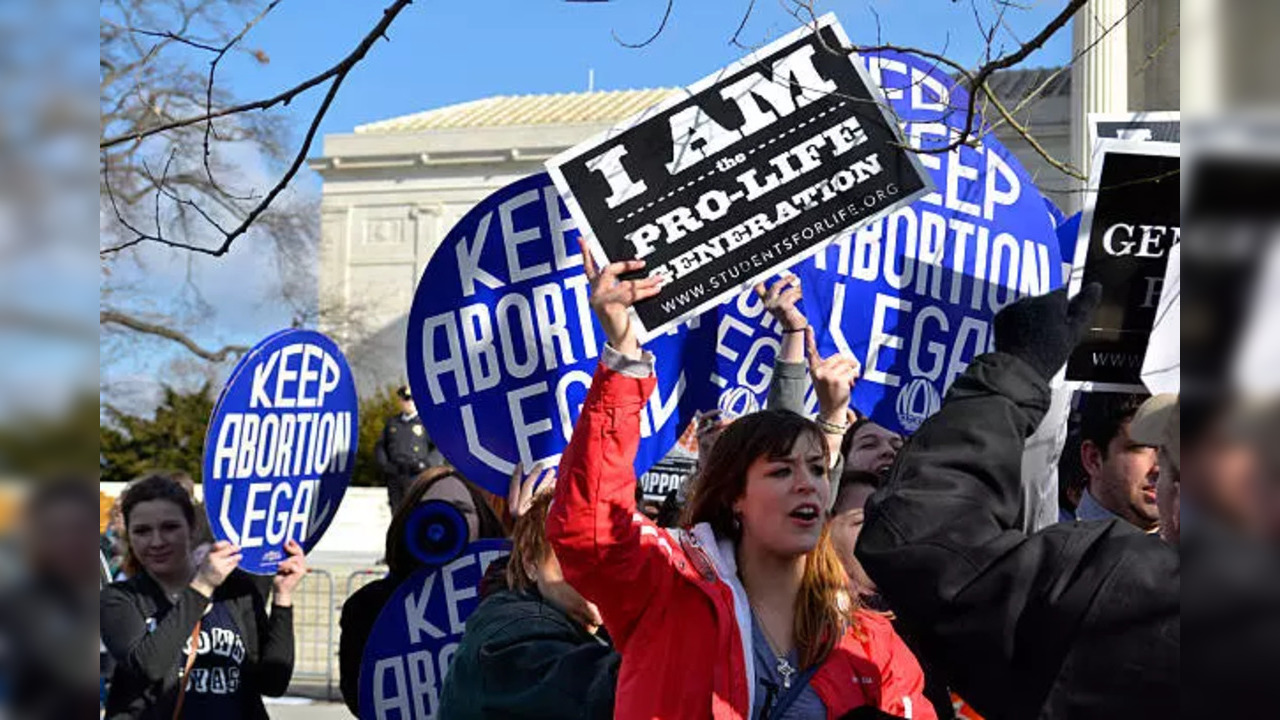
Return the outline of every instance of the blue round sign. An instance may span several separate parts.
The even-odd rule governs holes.
[[[358,436],[358,401],[351,371],[337,345],[319,332],[293,329],[275,333],[256,345],[237,365],[218,399],[206,433],[203,468],[204,503],[214,537],[242,547],[241,569],[258,574],[272,574],[285,556],[284,545],[290,538],[310,552],[332,521],[353,472]]]
[[[1022,296],[1043,294],[1064,283],[1058,241],[1046,201],[1021,165],[984,124],[976,134],[976,144],[937,154],[920,153],[920,161],[932,175],[937,190],[871,224],[841,234],[821,252],[789,269],[801,278],[804,295],[802,303],[824,356],[839,351],[853,353],[863,364],[853,395],[853,405],[882,425],[900,432],[912,432],[939,407],[946,390],[972,358],[993,348],[991,321],[997,311]],[[965,123],[969,94],[935,65],[908,54],[885,52],[861,57],[900,120],[909,144],[927,149],[948,146]],[[744,387],[763,400],[779,344],[779,329],[752,292],[722,306],[718,320],[717,375],[725,380],[725,393]],[[812,392],[808,401],[811,410],[817,410]]]
[[[430,436],[448,461],[470,480],[503,496],[516,463],[555,462],[564,450],[594,374],[605,337],[588,304],[589,290],[577,242],[579,232],[548,175],[542,172],[506,186],[479,203],[452,228],[430,260],[417,287],[410,314],[406,346],[408,376],[417,407]],[[715,407],[718,389],[712,381],[715,324],[696,319],[650,341],[645,347],[657,355],[657,387],[642,411],[641,440],[635,466],[639,475],[666,454],[696,411]]]
[[[479,603],[479,584],[491,562],[510,553],[510,546],[507,540],[486,539],[473,542],[457,557],[440,567],[425,567],[413,573],[392,593],[379,614],[364,647],[361,663],[358,691],[359,716],[364,720],[380,720],[393,717],[403,720],[426,720],[439,717],[439,697],[450,663],[465,630],[465,622]]]

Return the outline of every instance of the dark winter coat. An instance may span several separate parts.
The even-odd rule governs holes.
[[[591,634],[555,606],[545,600],[536,592],[502,590],[485,599],[467,619],[466,631],[451,664],[441,695],[441,715],[452,720],[481,720],[495,718],[612,718],[619,656],[604,638]]]
[[[365,585],[349,596],[342,606],[340,619],[339,656],[339,682],[341,694],[345,703],[352,714],[359,716],[359,677],[364,649],[377,618],[382,609],[404,578],[389,575]]]
[[[427,434],[420,416],[416,415],[408,419],[398,414],[388,419],[381,435],[375,446],[375,460],[387,485],[391,505],[394,510],[413,479],[425,469],[443,464],[443,456]]]
[[[856,554],[928,661],[942,672],[953,689],[986,718],[1178,717],[1180,690],[1180,565],[1177,551],[1162,540],[1118,520],[1054,525],[1030,536],[1021,531],[1020,466],[1025,439],[1037,428],[1049,404],[1049,389],[1042,377],[1021,359],[996,352],[976,358],[952,386],[940,410],[921,427],[900,454],[887,485],[871,498]]]

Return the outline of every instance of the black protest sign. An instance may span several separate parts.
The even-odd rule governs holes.
[[[1102,301],[1090,326],[1067,363],[1066,380],[1121,385],[1141,385],[1140,372],[1160,300],[1169,250],[1180,238],[1180,151],[1176,144],[1110,140],[1103,139],[1096,144],[1091,177],[1072,276],[1073,292],[1092,281],[1102,284]]]
[[[872,221],[933,189],[915,154],[907,151],[894,114],[856,56],[839,51],[849,44],[834,16],[826,15],[812,28],[802,28],[689,87],[685,91],[548,161],[547,168],[600,263],[643,258],[645,276],[662,275],[667,282],[660,295],[635,306],[642,341],[722,301],[745,286],[813,254],[840,231]]]
[[[697,461],[695,457],[677,454],[674,450],[639,477],[639,484],[645,500],[661,503],[671,491],[680,489],[687,480],[696,471]]]

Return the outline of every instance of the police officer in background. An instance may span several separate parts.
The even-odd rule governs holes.
[[[382,434],[375,447],[375,458],[386,482],[390,507],[394,512],[410,484],[417,475],[426,469],[444,464],[443,456],[427,435],[418,413],[409,386],[403,385],[395,392],[400,401],[401,413],[388,419]]]

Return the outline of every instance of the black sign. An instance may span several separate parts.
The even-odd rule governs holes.
[[[645,499],[654,502],[662,502],[671,491],[680,489],[687,480],[696,471],[697,463],[695,457],[678,455],[674,451],[655,464],[639,478],[639,483]]]
[[[1177,144],[1101,140],[1095,150],[1089,196],[1081,223],[1082,241],[1077,243],[1073,289],[1095,281],[1103,287],[1102,300],[1091,326],[1067,363],[1067,380],[1126,385],[1141,385],[1140,372],[1160,298],[1170,246],[1180,241],[1180,158]]]
[[[896,119],[877,86],[867,78],[858,57],[835,50],[849,45],[832,14],[819,20],[816,34],[806,26],[691,86],[678,95],[548,161],[548,170],[600,262],[642,259],[648,264],[640,274],[665,276],[667,283],[659,296],[636,305],[642,342],[721,301],[736,291],[812,254],[840,231],[880,217],[930,191],[933,186],[915,154],[905,151]]]

